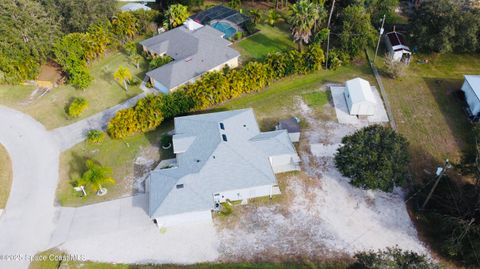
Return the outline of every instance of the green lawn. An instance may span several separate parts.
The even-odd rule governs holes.
[[[414,55],[405,77],[394,80],[383,74],[383,82],[387,91],[399,132],[406,136],[409,141],[413,160],[411,161],[412,170],[418,178],[426,176],[425,169],[431,171],[437,165],[444,162],[445,157],[456,163],[460,162],[464,154],[472,151],[473,140],[472,127],[462,109],[463,102],[458,95],[463,79],[463,74],[480,74],[480,57],[469,55],[458,55],[448,54],[430,56]],[[383,66],[382,57],[376,59],[381,71]],[[420,59],[429,59],[429,64],[416,63]]]
[[[269,53],[286,50],[295,47],[295,45],[291,38],[286,24],[281,24],[277,27],[273,27],[264,24],[260,24],[256,26],[260,31],[245,39],[233,45],[233,48],[237,49],[241,53],[245,60],[253,59],[260,59],[264,57]]]
[[[330,83],[343,83],[347,80],[359,76],[372,82],[375,82],[369,67],[364,60],[360,65],[351,65],[328,71],[322,70],[307,75],[293,76],[282,79],[273,83],[264,90],[258,93],[246,95],[230,101],[219,106],[218,109],[237,109],[250,107],[254,108],[261,128],[265,130],[272,129],[279,120],[294,116],[302,117],[295,109],[298,102],[298,98],[305,98],[304,94],[310,97],[315,96],[318,100],[318,96],[322,96],[323,102],[327,99],[328,93],[317,93],[323,84]],[[316,106],[313,102],[313,109],[320,114],[316,115],[321,119],[332,119],[331,117],[326,118],[321,114],[322,110],[322,106]]]
[[[142,64],[142,68],[137,69],[130,62],[125,54],[118,52],[114,52],[98,60],[91,64],[90,69],[92,76],[95,78],[90,87],[84,90],[77,90],[68,85],[63,85],[53,89],[48,93],[42,96],[39,93],[30,99],[34,86],[13,85],[0,85],[0,104],[5,105],[24,112],[30,115],[45,125],[47,129],[51,129],[73,123],[73,122],[97,113],[124,101],[142,92],[138,86],[130,86],[128,93],[113,79],[113,74],[117,68],[121,65],[128,67],[136,78],[143,80],[145,63]],[[89,103],[89,108],[77,119],[68,119],[64,109],[73,97],[83,97],[87,99]]]
[[[254,264],[248,263],[226,264],[207,264],[209,263],[190,265],[134,265],[116,264],[98,263],[87,261],[65,261],[60,268],[79,269],[85,268],[92,269],[228,269],[305,269],[310,269],[314,268],[321,269],[345,269],[349,266],[347,262],[325,262],[320,264],[312,262],[283,264]],[[59,264],[58,262],[49,260],[49,257],[54,258],[63,254],[59,251],[55,250],[49,250],[35,255],[38,257],[45,257],[48,261],[35,261],[30,264],[29,269],[57,269]]]
[[[10,159],[8,154],[5,148],[0,144],[0,209],[4,209],[7,202],[10,191],[12,180],[12,168]]]
[[[329,92],[327,91],[323,91],[321,92],[313,92],[307,93],[302,95],[304,100],[306,103],[308,105],[312,107],[322,106],[328,103],[329,101]]]
[[[173,157],[173,152],[170,150],[159,149],[161,137],[163,133],[173,128],[171,122],[166,122],[161,127],[156,130],[151,132],[130,137],[124,140],[114,140],[107,137],[105,141],[99,145],[92,145],[85,142],[81,143],[70,149],[62,153],[60,159],[60,181],[57,190],[57,199],[60,205],[65,206],[79,206],[114,199],[131,194],[131,188],[134,178],[142,176],[146,171],[144,166],[135,164],[135,160],[140,154],[147,159],[157,161],[161,159],[168,159]],[[86,197],[80,197],[80,193],[73,190],[71,180],[80,177],[85,169],[85,162],[88,158],[98,161],[101,165],[112,168],[113,176],[117,183],[108,187],[108,194],[102,197],[97,196],[93,193],[89,193]]]

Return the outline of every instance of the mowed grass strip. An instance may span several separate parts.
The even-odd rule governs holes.
[[[284,24],[279,24],[279,26],[271,26],[264,24],[258,24],[257,27],[259,31],[251,36],[233,45],[234,48],[239,50],[242,55],[247,59],[263,59],[267,54],[294,48],[295,48],[295,44],[290,37],[290,34],[288,30],[288,26]]]
[[[12,171],[12,164],[9,156],[5,148],[0,144],[0,209],[1,209],[5,208],[9,195],[11,187],[13,174]]]
[[[51,129],[70,124],[125,101],[141,93],[139,86],[130,86],[128,92],[113,78],[113,74],[120,65],[127,67],[135,78],[143,81],[146,65],[145,61],[141,64],[141,68],[137,69],[130,61],[127,55],[120,52],[114,52],[94,62],[89,66],[91,74],[94,78],[90,86],[84,90],[78,90],[68,85],[62,85],[54,89],[40,97],[40,93],[35,95],[31,99],[30,96],[34,88],[33,86],[13,85],[0,85],[0,104],[8,106],[28,114],[43,124],[47,129]],[[90,106],[79,118],[73,119],[68,119],[65,109],[73,97],[82,97],[88,100]]]

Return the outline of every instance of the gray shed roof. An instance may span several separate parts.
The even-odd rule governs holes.
[[[161,83],[169,89],[177,87],[199,76],[215,67],[219,66],[240,55],[237,51],[229,47],[231,43],[223,38],[223,33],[209,26],[205,26],[195,30],[190,30],[184,26],[180,26],[171,30],[140,42],[148,51],[158,54],[166,54],[174,59],[172,62],[146,73],[148,76]]]
[[[177,167],[166,169],[157,169],[152,172],[149,179],[149,215],[154,218],[166,215],[208,210],[213,207],[213,194],[224,191],[275,184],[276,179],[269,160],[269,156],[285,154],[292,154],[296,156],[296,152],[285,130],[262,133],[259,128],[252,109],[238,110],[181,117],[175,118],[175,129],[174,142],[177,135],[181,140],[189,137],[189,144],[182,143],[184,153],[177,153]],[[183,188],[177,189],[177,184],[183,184]],[[227,141],[224,141],[224,134]]]

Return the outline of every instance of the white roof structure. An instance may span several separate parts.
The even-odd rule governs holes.
[[[480,75],[465,75],[464,77],[465,79],[471,87],[474,92],[480,100]]]
[[[347,102],[348,107],[350,115],[374,115],[375,109],[377,103],[369,82],[361,78],[356,78],[346,82],[345,95]]]
[[[152,9],[151,8],[143,4],[139,3],[129,3],[127,4],[126,4],[119,9],[122,11],[130,11],[143,10],[147,11]]]
[[[149,215],[154,218],[170,215],[211,210],[214,206],[213,193],[276,184],[276,178],[270,160],[270,156],[292,156],[299,161],[296,151],[289,138],[286,130],[267,132],[260,132],[252,109],[237,110],[189,116],[174,118],[175,133],[173,137],[174,151],[176,153],[177,167],[153,170],[148,180],[149,198]]]

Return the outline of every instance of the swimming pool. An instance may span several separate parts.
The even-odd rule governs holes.
[[[212,27],[224,33],[224,38],[227,39],[233,36],[237,31],[236,29],[229,24],[225,22],[217,22],[213,24]]]

